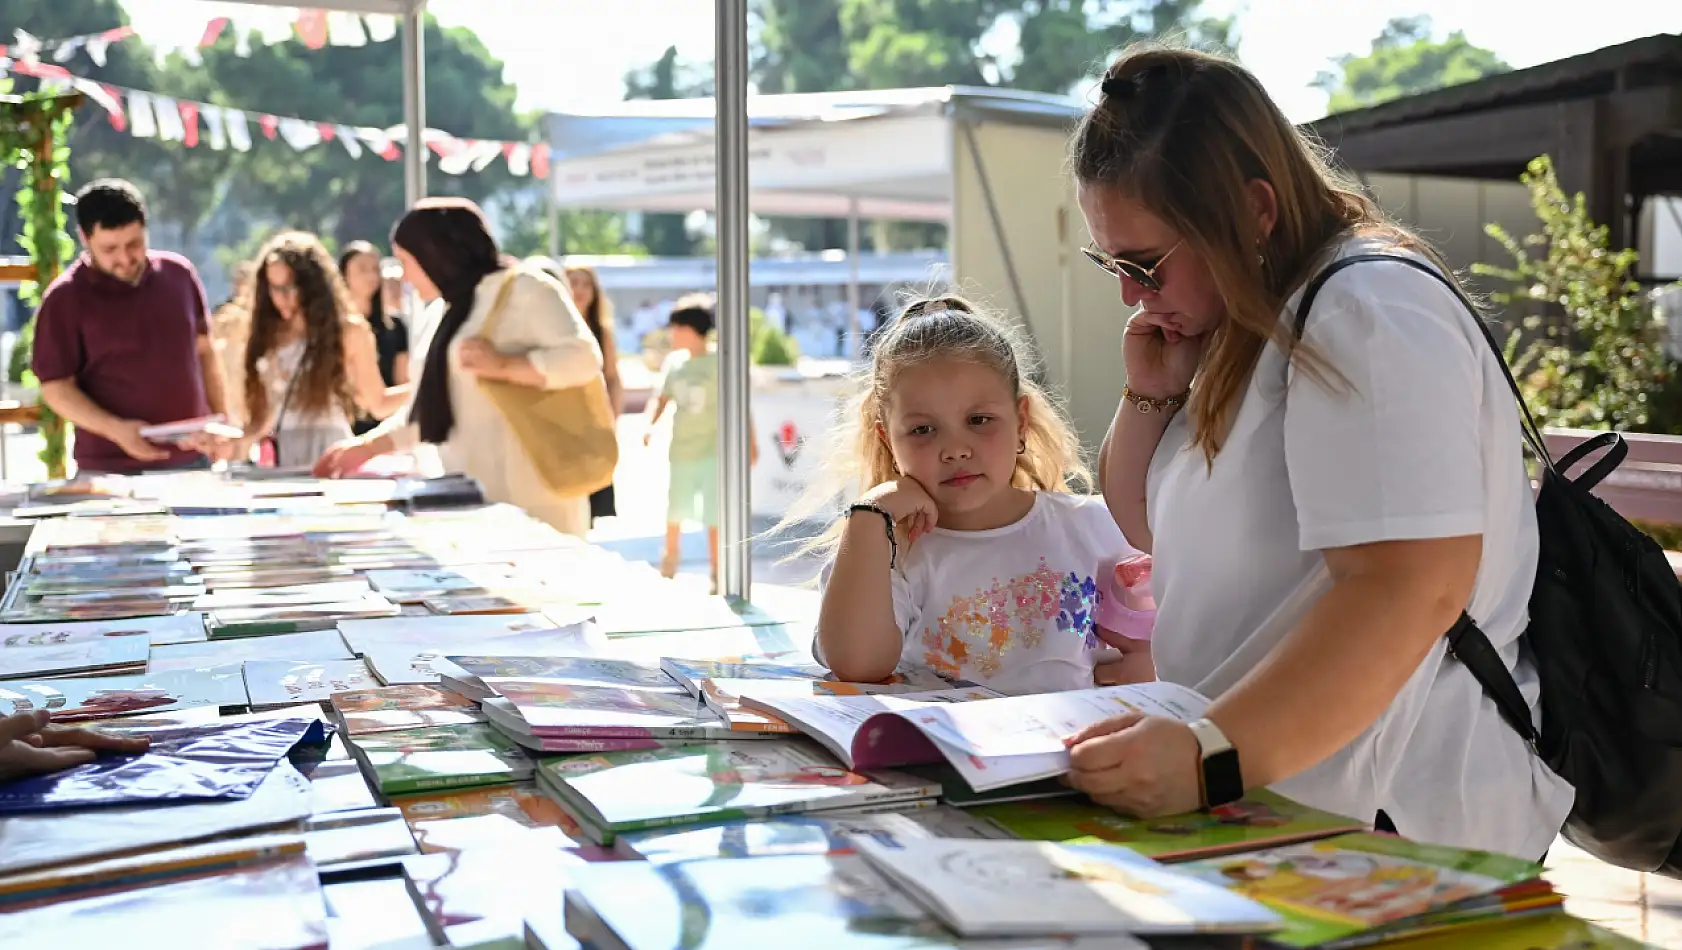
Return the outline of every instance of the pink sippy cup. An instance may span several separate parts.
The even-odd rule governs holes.
[[[1119,561],[1106,561],[1100,564],[1098,574],[1100,587],[1095,619],[1100,639],[1113,642],[1106,634],[1112,634],[1132,640],[1147,641],[1151,638],[1156,609],[1150,586],[1152,560],[1148,554],[1135,554]]]

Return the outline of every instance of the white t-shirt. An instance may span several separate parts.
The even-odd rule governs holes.
[[[904,639],[900,666],[929,668],[949,678],[971,681],[1011,695],[1093,687],[1093,654],[1099,646],[1092,624],[1099,562],[1134,554],[1100,497],[1039,492],[1029,513],[1014,524],[991,530],[959,531],[937,528],[908,550],[902,545],[892,582],[894,614]]]
[[[1154,538],[1153,589],[1159,606],[1152,653],[1160,677],[1216,697],[1261,662],[1330,586],[1321,549],[1381,541],[1483,535],[1482,556],[1469,611],[1512,669],[1535,715],[1540,690],[1534,668],[1518,649],[1537,563],[1538,541],[1533,498],[1523,464],[1516,405],[1501,370],[1464,305],[1433,278],[1401,263],[1371,262],[1343,269],[1322,287],[1307,323],[1304,338],[1348,383],[1334,391],[1290,367],[1282,351],[1270,344],[1260,357],[1229,436],[1210,470],[1201,451],[1190,446],[1187,417],[1174,419],[1152,458],[1147,510]],[[1322,764],[1274,787],[1281,793],[1321,808],[1368,821],[1384,809],[1401,833],[1418,840],[1538,857],[1551,845],[1571,806],[1575,791],[1529,751],[1465,667],[1434,648],[1376,724]],[[1351,240],[1337,255],[1385,250],[1376,242]],[[1300,293],[1288,301],[1281,319],[1292,325]]]

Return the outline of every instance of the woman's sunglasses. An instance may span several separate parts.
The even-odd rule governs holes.
[[[1155,274],[1162,265],[1184,242],[1178,242],[1167,252],[1153,262],[1148,264],[1110,256],[1097,249],[1094,245],[1088,245],[1082,248],[1082,252],[1091,262],[1112,275],[1132,281],[1148,292],[1161,292],[1162,286]]]

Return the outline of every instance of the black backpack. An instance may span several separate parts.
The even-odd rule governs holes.
[[[1530,624],[1523,637],[1535,659],[1541,686],[1541,728],[1537,730],[1513,678],[1485,635],[1465,613],[1446,635],[1448,653],[1469,668],[1503,716],[1555,772],[1575,786],[1577,799],[1562,833],[1569,842],[1606,862],[1636,870],[1682,878],[1682,590],[1662,548],[1590,491],[1625,459],[1629,448],[1620,433],[1606,432],[1585,441],[1556,462],[1550,456],[1492,333],[1463,294],[1437,269],[1408,256],[1363,253],[1333,262],[1307,285],[1295,317],[1295,335],[1302,335],[1312,301],[1327,279],[1347,266],[1384,260],[1412,267],[1442,282],[1467,306],[1503,369],[1520,408],[1522,434],[1541,466],[1541,488],[1536,501],[1540,548],[1537,576],[1529,604]],[[1570,470],[1601,449],[1606,453],[1574,479]]]

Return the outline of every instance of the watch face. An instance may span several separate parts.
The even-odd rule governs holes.
[[[1209,756],[1203,760],[1203,773],[1207,807],[1218,807],[1241,799],[1245,793],[1236,750],[1229,749]]]

